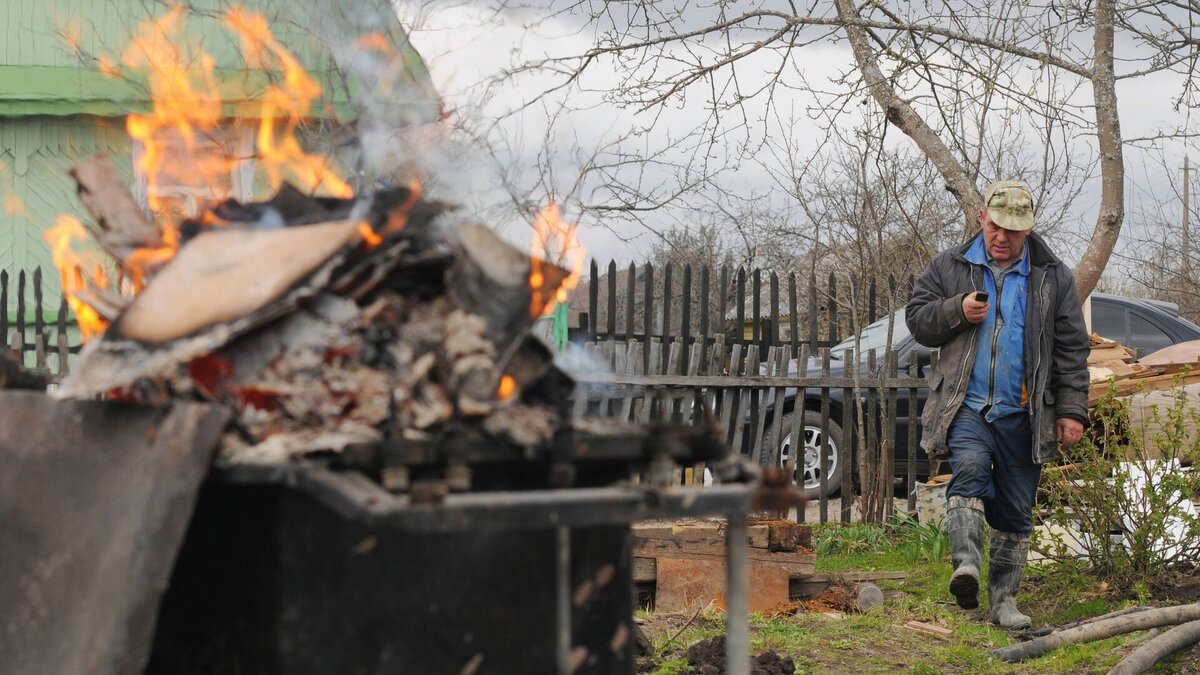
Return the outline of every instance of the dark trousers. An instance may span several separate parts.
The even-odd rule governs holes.
[[[1027,535],[1032,529],[1032,510],[1042,467],[1032,461],[1032,435],[1030,417],[1026,414],[1009,415],[990,422],[964,404],[957,413],[948,431],[949,461],[953,475],[947,489],[947,497],[955,496],[983,499],[986,521],[994,530]]]

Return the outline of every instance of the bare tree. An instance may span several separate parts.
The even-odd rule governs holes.
[[[904,4],[835,2],[801,6],[760,2],[707,5],[647,1],[630,5],[566,0],[554,3],[545,21],[582,22],[594,33],[593,47],[576,54],[528,59],[501,77],[553,74],[553,84],[515,109],[548,102],[569,109],[591,94],[645,122],[642,135],[667,131],[653,124],[665,110],[701,99],[703,111],[687,134],[661,133],[696,178],[691,184],[713,192],[717,167],[741,170],[763,150],[801,98],[809,102],[805,114],[828,133],[869,99],[892,127],[906,134],[934,168],[961,211],[965,233],[973,232],[981,203],[978,184],[1014,173],[1032,181],[1042,204],[1068,201],[1081,176],[1098,167],[1102,193],[1096,220],[1075,274],[1082,295],[1094,288],[1115,246],[1125,210],[1123,143],[1117,105],[1116,81],[1169,70],[1186,80],[1176,102],[1183,107],[1193,103],[1192,72],[1198,45],[1189,28],[1198,9],[1184,3],[1073,2],[1040,4],[1016,1],[947,0]],[[833,78],[808,78],[804,68],[848,43],[854,65]],[[995,152],[1002,137],[1024,139],[1030,151],[1020,167],[999,160]],[[639,202],[637,182],[626,182],[620,202],[629,209]],[[1187,128],[1164,131],[1169,136],[1191,133]],[[608,87],[597,84],[600,73],[608,77]],[[1092,139],[1081,151],[1077,138]]]
[[[1115,273],[1106,278],[1101,290],[1171,302],[1178,305],[1183,315],[1194,322],[1200,320],[1200,281],[1197,277],[1200,262],[1193,233],[1200,214],[1197,204],[1197,175],[1186,153],[1194,148],[1188,143],[1171,147],[1171,152],[1160,149],[1153,153],[1139,166],[1135,166],[1138,177],[1134,182],[1145,193],[1139,203],[1140,208],[1130,211],[1130,227],[1124,236],[1125,248],[1116,257]],[[1156,192],[1147,187],[1155,176],[1166,176],[1167,189]]]

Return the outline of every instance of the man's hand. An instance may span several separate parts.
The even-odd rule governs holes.
[[[1080,422],[1072,418],[1058,418],[1056,434],[1058,442],[1065,447],[1069,447],[1075,444],[1082,438],[1083,426]]]
[[[962,304],[963,313],[966,319],[969,323],[976,324],[980,323],[986,319],[988,313],[989,303],[975,300],[976,292],[972,292],[965,295]]]

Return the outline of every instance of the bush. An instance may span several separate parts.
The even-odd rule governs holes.
[[[1173,566],[1200,561],[1200,519],[1191,499],[1200,492],[1200,476],[1190,467],[1200,452],[1200,417],[1189,394],[1178,382],[1166,411],[1151,406],[1146,417],[1151,434],[1130,427],[1129,398],[1117,398],[1113,385],[1093,412],[1091,432],[1077,445],[1064,451],[1064,464],[1043,471],[1043,487],[1048,498],[1042,511],[1044,530],[1035,530],[1034,550],[1053,559],[1085,558],[1094,572],[1126,588],[1145,582]]]

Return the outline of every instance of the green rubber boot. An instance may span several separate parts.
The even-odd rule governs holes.
[[[1009,630],[1019,630],[1029,627],[1031,623],[1030,617],[1020,612],[1016,606],[1015,597],[1025,569],[1029,548],[1029,535],[993,531],[989,551],[988,595],[990,607],[990,622]]]
[[[949,589],[956,599],[957,604],[964,609],[973,609],[979,606],[978,596],[982,558],[985,519],[982,500],[975,498],[967,498],[959,496],[952,496],[947,499],[947,516],[946,520],[954,571],[950,580]]]

